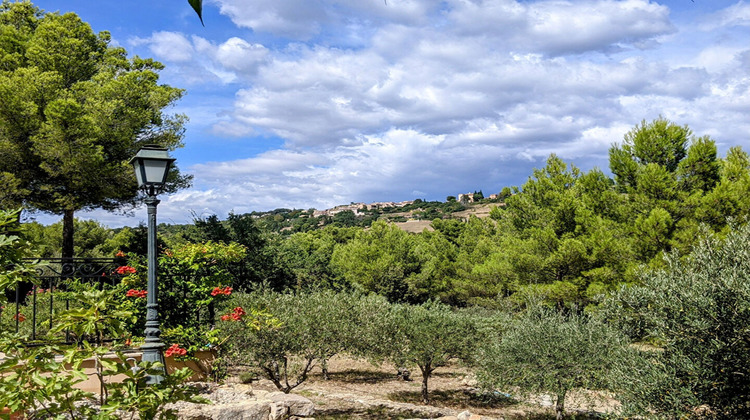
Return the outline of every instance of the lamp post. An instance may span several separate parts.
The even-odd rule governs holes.
[[[148,214],[147,299],[147,311],[145,329],[145,343],[141,347],[143,361],[165,363],[162,353],[164,345],[160,338],[159,321],[158,317],[156,239],[156,208],[160,201],[155,197],[164,186],[171,164],[176,160],[169,157],[167,149],[158,146],[148,145],[140,149],[130,162],[134,168],[139,187],[144,190],[147,196],[146,201]],[[149,375],[147,383],[151,384],[160,383],[163,377],[159,375]]]

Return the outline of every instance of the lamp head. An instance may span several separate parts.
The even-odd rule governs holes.
[[[161,147],[157,145],[145,145],[138,152],[130,161],[134,168],[139,187],[145,190],[149,196],[155,196],[157,192],[163,188],[171,165],[176,159],[170,157],[166,148]]]

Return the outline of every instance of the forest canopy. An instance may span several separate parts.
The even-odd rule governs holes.
[[[268,213],[233,214],[225,221],[213,215],[189,225],[160,226],[161,246],[168,248],[192,241],[237,242],[252,249],[245,261],[245,286],[265,282],[277,289],[302,288],[354,289],[381,294],[393,302],[420,303],[434,298],[453,305],[496,305],[501,301],[522,303],[533,297],[560,308],[580,308],[599,303],[602,297],[624,284],[635,283],[644,267],[663,267],[665,254],[674,250],[686,256],[700,240],[711,234],[726,235],[729,222],[744,223],[750,211],[750,156],[738,146],[730,149],[720,158],[714,140],[706,136],[696,137],[689,128],[661,118],[650,122],[642,121],[609,149],[612,178],[599,168],[585,172],[554,154],[520,186],[504,189],[503,199],[483,200],[492,207],[488,218],[457,218],[455,212],[466,208],[454,200],[442,203],[417,200],[402,208],[348,212],[347,217],[313,216],[313,210],[279,209]],[[106,256],[120,249],[136,252],[143,247],[133,243],[144,237],[143,228],[110,230],[89,222],[78,222],[89,250],[81,252]],[[432,217],[431,229],[415,234],[404,231],[389,222],[409,212],[413,217]],[[49,243],[54,236],[43,232],[60,227],[35,225],[30,231],[50,256],[60,247]]]

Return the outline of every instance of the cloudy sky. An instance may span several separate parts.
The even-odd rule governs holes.
[[[750,0],[697,0],[204,0],[204,28],[185,0],[39,0],[34,3],[47,11],[76,12],[97,31],[110,30],[114,42],[134,54],[163,61],[162,82],[185,89],[186,95],[170,112],[189,116],[184,148],[174,153],[182,171],[194,174],[194,187],[161,199],[159,222],[189,223],[192,213],[225,215],[278,208],[326,208],[351,202],[397,201],[410,199],[445,200],[445,196],[482,189],[486,195],[523,182],[552,152],[584,169],[607,168],[607,149],[637,123],[662,115],[716,140],[721,156],[734,144],[750,150]],[[134,225],[145,219],[145,208],[131,216],[94,212],[78,216],[97,219],[110,226]]]

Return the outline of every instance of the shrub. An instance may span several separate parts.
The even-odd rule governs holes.
[[[537,393],[551,393],[555,399],[555,408],[557,419],[562,419],[564,412],[565,397],[568,391],[575,388],[601,388],[607,385],[610,370],[617,366],[625,352],[627,341],[618,332],[602,323],[574,313],[567,315],[543,306],[533,306],[512,322],[499,341],[485,343],[478,356],[478,379],[487,387],[507,391],[512,387],[518,387],[522,394]]]
[[[666,268],[642,274],[640,284],[622,289],[603,306],[602,313],[631,334],[654,344],[656,349],[641,352],[642,362],[621,369],[618,379],[626,409],[633,413],[650,413],[669,418],[681,417],[692,413],[700,405],[717,418],[750,418],[750,367],[747,363],[750,354],[750,225],[734,228],[724,241],[712,236],[702,242],[687,259],[673,253],[665,258]]]
[[[122,330],[124,323],[123,319],[132,316],[117,305],[112,290],[94,290],[79,294],[78,299],[85,307],[62,312],[57,323],[50,333],[49,340],[56,340],[55,333],[65,330],[71,331],[77,338],[77,346],[59,346],[43,342],[33,348],[23,344],[23,336],[0,336],[0,352],[4,354],[0,369],[0,407],[7,407],[13,412],[21,411],[33,418],[110,419],[121,418],[123,413],[133,415],[138,414],[140,418],[175,418],[173,410],[164,408],[167,403],[180,401],[205,402],[202,398],[196,397],[194,389],[182,384],[193,374],[188,367],[165,376],[162,363],[139,362],[137,369],[127,363],[125,354],[118,353],[118,359],[113,361],[103,357],[110,349],[100,346],[92,346],[89,340],[100,345],[104,336],[118,335]],[[93,405],[94,394],[75,389],[75,385],[88,379],[82,364],[88,357],[95,360],[96,374],[101,384],[98,408]],[[148,375],[161,375],[163,379],[158,383],[146,386]],[[118,383],[108,382],[103,378],[118,375],[123,379]]]

